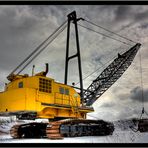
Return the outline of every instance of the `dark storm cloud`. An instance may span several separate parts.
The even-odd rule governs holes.
[[[117,8],[115,12],[115,20],[118,21],[122,21],[130,17],[132,11],[131,10],[131,6],[125,6],[123,5],[122,7],[122,5],[118,7]]]
[[[30,9],[31,13],[32,13],[38,17],[39,17],[43,18],[42,17],[48,20],[50,20],[50,22],[51,24],[53,20],[54,23],[55,21],[59,23],[61,23],[65,21],[66,19],[66,13],[67,11],[65,6],[56,6],[52,5],[52,6],[47,5],[46,7],[46,5],[42,6],[35,5],[31,6],[32,5],[28,6]]]
[[[131,28],[130,31],[133,32],[131,31],[135,32],[134,35],[135,37],[134,36],[133,40],[135,39],[135,41],[138,40],[139,36],[136,40],[136,36],[135,35],[138,30],[137,29],[136,23],[140,28],[141,28],[146,26],[148,17],[148,9],[147,11],[146,6],[137,6],[125,5],[121,5],[123,6],[118,6],[115,8],[114,9],[114,18],[112,22],[113,22],[112,24],[114,29],[120,32],[120,31],[123,32],[123,31],[128,29]],[[130,38],[130,36],[133,36],[131,35],[127,36]]]
[[[141,25],[141,28],[147,29],[148,27],[148,23],[145,23]]]
[[[117,19],[125,20],[134,16],[129,14],[134,14],[135,19],[137,15],[131,6],[105,6],[107,5],[99,6],[70,6],[47,5],[49,6],[44,5],[40,6],[36,5],[35,6],[31,5],[32,6],[23,6],[1,7],[0,20],[1,20],[0,29],[2,35],[0,38],[1,49],[6,51],[1,53],[0,58],[1,68],[5,68],[8,67],[12,68],[21,62],[30,52],[33,48],[37,46],[40,42],[39,38],[42,37],[44,39],[43,35],[47,32],[53,31],[57,27],[65,20],[68,13],[76,9],[78,16],[85,17],[97,23],[98,22],[104,25],[104,27],[108,26],[112,22],[114,25],[111,24],[109,27],[118,28]],[[105,44],[106,50],[103,51],[102,45],[98,48],[94,48],[98,52],[91,51],[91,49],[85,51],[90,57],[90,53],[92,52],[93,58],[95,54],[96,56],[93,62],[97,65],[102,65],[110,52],[115,53],[112,52],[112,48],[109,47],[114,44]],[[89,36],[85,36],[82,42],[87,48],[87,40],[89,43]],[[94,36],[90,33],[92,41],[97,41]],[[92,49],[95,45],[91,43],[91,47]],[[101,39],[98,44],[103,44]],[[101,48],[103,53],[99,54]],[[99,59],[100,54],[102,57]],[[143,13],[145,12],[141,12],[141,14]],[[83,32],[87,32],[86,30]],[[9,54],[10,52],[11,50],[11,54]],[[103,57],[104,53],[105,57]]]
[[[17,60],[21,59],[26,51],[24,51],[28,49],[26,48],[24,48],[28,39],[31,41],[33,37],[34,36],[29,37],[30,33],[33,29],[34,28],[36,28],[37,24],[37,18],[34,17],[30,15],[24,7],[23,6],[21,11],[20,8],[20,7],[15,9],[15,7],[13,6],[9,8],[3,6],[3,8],[1,5],[0,12],[0,21],[1,19],[0,28],[1,35],[0,38],[0,46],[1,44],[0,50],[2,51],[0,55],[0,58],[1,68],[8,68],[16,64],[17,62]],[[24,10],[24,14],[23,12]]]
[[[128,108],[128,106],[126,107],[124,107],[121,112],[120,111],[117,117],[118,119],[122,119],[135,118],[133,117],[137,118],[140,117],[141,110],[140,106],[139,108],[136,108],[132,107],[134,108]]]
[[[144,11],[144,12],[139,13],[136,15],[135,16],[135,21],[139,21],[146,20],[147,22],[148,17],[147,13],[148,15],[148,11]]]
[[[142,93],[142,91],[141,87],[138,86],[136,87],[132,90],[131,91],[130,98],[134,101],[142,102],[142,94],[143,92],[144,101],[147,102],[148,102],[148,89],[144,89]]]
[[[0,43],[1,47],[0,48],[1,52],[0,57],[1,68],[6,69],[12,69],[16,66],[35,48],[47,37],[47,35],[51,34],[59,24],[57,23],[58,17],[58,15],[60,19],[62,17],[62,13],[56,14],[58,8],[54,7],[50,9],[50,7],[45,6],[45,10],[44,7],[30,6],[18,6],[20,7],[14,6],[11,7],[7,6],[1,6],[0,11],[0,21],[1,19],[0,28],[1,35],[0,38]],[[59,18],[59,23],[62,23],[64,20],[61,21]],[[48,11],[50,10],[53,12]],[[46,16],[47,18],[44,17]]]

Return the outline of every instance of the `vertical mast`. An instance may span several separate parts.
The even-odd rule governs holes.
[[[80,50],[79,41],[78,30],[77,21],[78,21],[83,18],[77,18],[76,13],[74,10],[72,13],[68,14],[67,18],[68,17],[67,35],[67,38],[66,51],[65,69],[65,78],[64,83],[67,84],[68,74],[68,68],[69,60],[74,58],[77,57],[78,59],[78,66],[79,74],[80,84],[80,88],[81,92],[80,93],[82,100],[82,106],[83,104],[83,83],[82,74],[81,59]],[[71,56],[69,56],[69,44],[70,32],[70,28],[71,22],[74,24],[75,28],[76,44],[77,49],[77,53],[75,55]]]

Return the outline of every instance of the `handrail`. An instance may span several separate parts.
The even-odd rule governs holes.
[[[70,95],[61,94],[57,92],[55,92],[54,103],[56,104],[69,105],[71,106],[72,110],[73,113],[77,115],[79,114],[78,106],[78,102],[76,98],[74,101],[74,98]],[[68,102],[67,104],[64,103],[64,99],[65,101],[69,101]],[[59,101],[56,100],[61,100],[61,102]],[[58,97],[59,94],[60,97]]]

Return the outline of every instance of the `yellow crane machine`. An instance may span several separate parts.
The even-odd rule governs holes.
[[[92,83],[87,89],[83,89],[83,83],[81,66],[81,62],[79,42],[77,22],[85,19],[81,18],[77,18],[75,10],[72,13],[68,14],[68,21],[64,22],[58,29],[43,42],[15,69],[11,72],[7,78],[9,82],[5,87],[4,91],[0,93],[0,115],[16,115],[17,118],[22,120],[31,119],[44,118],[49,119],[49,123],[40,123],[34,122],[23,124],[16,124],[11,128],[10,133],[13,138],[24,138],[45,137],[53,139],[57,139],[65,137],[104,135],[109,135],[113,133],[114,129],[113,123],[107,121],[99,120],[92,120],[86,119],[86,114],[94,111],[92,104],[111,86],[118,80],[124,72],[131,64],[137,52],[141,45],[140,43],[137,43],[124,53],[122,55],[118,54],[118,56]],[[35,75],[33,71],[32,77],[27,74],[20,74],[28,64],[42,52],[53,40],[58,34],[64,30],[67,25],[67,44],[66,49],[65,72],[65,80],[64,84],[57,82],[53,79],[46,76],[48,72],[48,64],[46,64],[46,70],[36,74]],[[78,64],[80,83],[80,88],[75,87],[74,85],[71,86],[67,85],[68,71],[68,62],[74,58],[78,58]],[[75,28],[76,40],[77,53],[73,56],[69,56],[69,47],[70,25],[74,24]],[[18,70],[24,63],[25,65],[19,72],[15,74],[16,70]],[[79,93],[75,90],[79,89]]]

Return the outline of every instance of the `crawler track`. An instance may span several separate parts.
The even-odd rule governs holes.
[[[49,139],[62,139],[64,137],[72,137],[89,136],[101,136],[112,135],[112,134],[114,130],[114,125],[112,123],[106,122],[102,120],[87,120],[81,119],[83,120],[77,119],[73,120],[69,119],[71,120],[66,120],[54,122],[48,124],[46,130],[46,134]]]
[[[53,122],[48,124],[46,130],[46,136],[50,139],[62,139],[63,137],[63,136],[60,131],[60,128],[61,124],[65,121],[56,121],[58,122]]]
[[[15,125],[11,128],[10,133],[13,138],[41,138],[58,139],[62,139],[65,137],[72,137],[91,136],[103,136],[112,135],[112,134],[114,130],[114,126],[112,123],[101,120],[94,120],[76,119],[65,119],[67,120],[62,120],[53,122],[45,123],[32,123],[17,125]]]
[[[26,123],[28,124],[23,124],[15,125],[11,128],[10,133],[11,137],[16,138],[14,139],[19,138],[41,138],[46,137],[46,131],[47,123]]]

